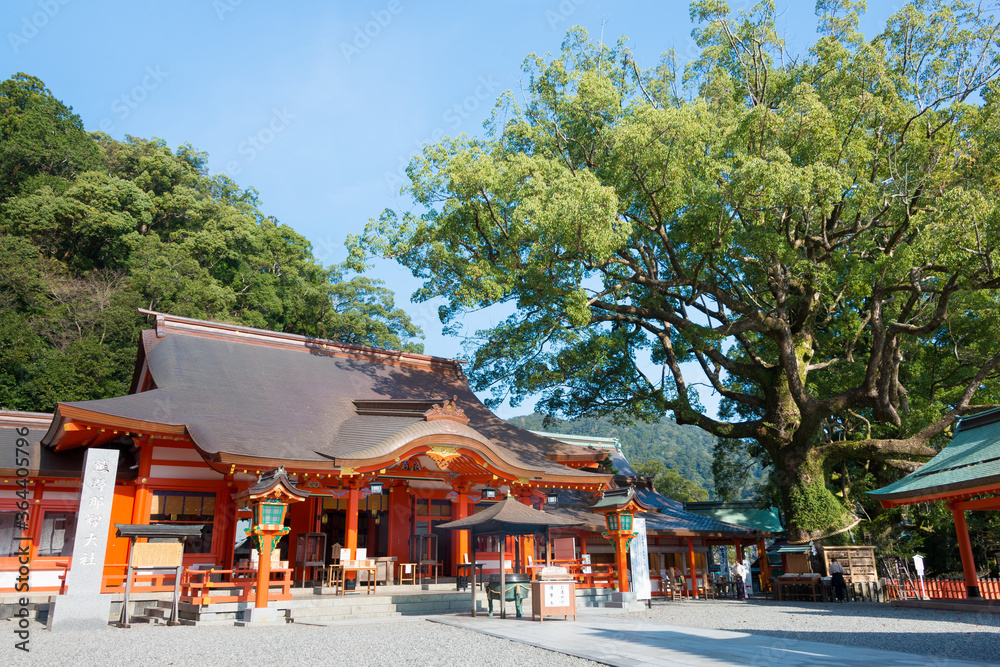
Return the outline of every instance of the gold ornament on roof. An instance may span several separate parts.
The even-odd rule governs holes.
[[[444,420],[455,421],[462,424],[468,424],[469,420],[462,409],[457,407],[457,396],[454,396],[450,401],[446,400],[441,404],[436,404],[424,414],[427,421]]]
[[[456,447],[442,446],[432,446],[426,453],[437,465],[441,470],[446,470],[452,462],[461,457],[461,455]]]

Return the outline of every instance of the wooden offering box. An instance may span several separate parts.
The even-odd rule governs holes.
[[[571,615],[576,621],[576,603],[575,588],[576,582],[572,580],[545,580],[541,581],[533,581],[531,585],[532,611],[532,621],[536,618],[541,622],[545,616],[562,616],[568,619]]]

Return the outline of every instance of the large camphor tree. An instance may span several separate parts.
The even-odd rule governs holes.
[[[358,262],[368,253],[395,258],[425,280],[417,298],[445,297],[442,320],[501,303],[514,311],[503,323],[479,333],[470,373],[476,387],[516,401],[540,392],[542,410],[565,416],[611,412],[652,419],[666,414],[754,452],[766,465],[793,539],[805,540],[838,532],[856,523],[854,509],[831,492],[831,475],[846,461],[864,461],[878,471],[911,469],[943,443],[956,417],[997,401],[997,368],[1000,364],[997,173],[1000,128],[996,20],[973,3],[922,1],[908,4],[891,17],[882,33],[868,41],[857,31],[864,2],[818,1],[819,37],[807,54],[789,55],[779,37],[772,1],[734,15],[720,0],[699,0],[690,7],[701,55],[679,78],[670,53],[653,69],[640,69],[623,40],[613,47],[594,43],[579,29],[570,32],[558,57],[528,57],[523,102],[510,95],[499,100],[485,139],[456,138],[427,146],[408,168],[417,213],[386,212],[352,243]],[[721,409],[705,410],[693,387],[700,381],[722,397]]]

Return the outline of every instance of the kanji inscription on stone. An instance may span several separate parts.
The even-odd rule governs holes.
[[[85,455],[79,508],[70,568],[66,580],[67,593],[57,597],[55,605],[50,614],[50,628],[54,630],[107,628],[110,614],[111,595],[101,594],[101,588],[110,523],[119,453],[116,449],[89,449]]]

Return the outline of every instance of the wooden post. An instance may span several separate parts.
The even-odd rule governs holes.
[[[619,592],[629,592],[627,548],[628,539],[622,536],[620,533],[616,536],[616,566],[618,573]]]
[[[958,539],[968,598],[980,598],[978,577],[976,572],[964,509],[956,508],[953,503],[948,505],[953,515]]]
[[[234,475],[228,474],[223,477],[228,486],[221,492],[221,503],[217,499],[217,504],[221,504],[221,511],[217,509],[216,516],[220,517],[219,525],[215,528],[224,536],[219,564],[222,569],[229,569],[233,567],[235,558],[235,534],[237,522],[236,512],[237,508],[237,503],[232,497]]]
[[[272,547],[272,535],[259,535],[261,545],[260,556],[258,564],[258,570],[255,606],[257,608],[266,608],[268,605],[268,598],[270,582],[270,571]]]
[[[475,537],[470,529],[468,532],[471,537],[470,542],[471,549],[470,584],[472,608],[471,614],[473,618],[476,616],[476,580],[475,576],[476,568],[476,546]]]
[[[356,552],[358,539],[358,520],[359,510],[360,490],[355,484],[349,489],[346,513],[345,538],[345,548],[350,550],[351,559],[357,558]],[[355,579],[357,575],[353,572],[348,572],[344,575],[346,579]]]
[[[765,539],[761,538],[758,543],[759,560],[761,573],[761,581],[762,591],[770,591],[771,587],[771,571],[766,551]]]
[[[688,580],[689,584],[688,588],[691,597],[697,597],[697,576],[695,562],[695,556],[693,544],[693,539],[687,536],[686,540],[688,548],[688,565],[689,575]]]
[[[452,560],[455,571],[455,576],[458,577],[458,564],[464,563],[470,555],[470,531],[466,530],[460,531],[453,531],[452,544]],[[458,520],[469,516],[469,509],[468,488],[464,486],[453,487],[453,490],[459,495],[453,505],[454,511],[453,516],[453,520]]]
[[[148,437],[140,440],[139,461],[139,466],[135,483],[136,487],[131,524],[149,524],[149,513],[146,509],[149,495],[147,487],[147,481],[150,474],[153,449],[152,440]]]

